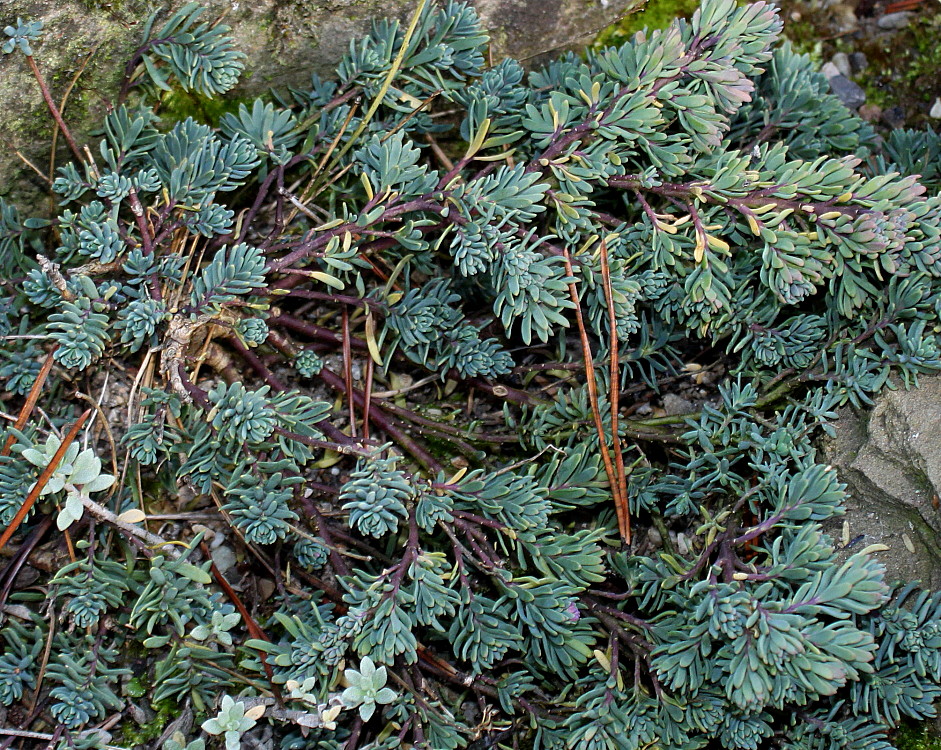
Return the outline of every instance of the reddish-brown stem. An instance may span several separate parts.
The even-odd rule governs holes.
[[[91,414],[92,410],[88,408],[72,426],[66,434],[52,458],[27,496],[19,510],[13,518],[6,530],[0,538],[0,549],[2,549],[15,532],[37,500],[40,494],[53,475],[66,452]]]
[[[269,325],[283,327],[303,334],[312,339],[337,346],[342,346],[342,339],[328,329],[308,323],[286,314],[281,314],[268,319]],[[368,349],[366,342],[356,337],[351,337],[350,342],[351,347],[364,351]]]
[[[32,386],[25,402],[14,424],[15,430],[22,430],[34,408],[44,383],[50,373],[54,360],[54,354],[59,345],[55,344],[48,354]],[[7,438],[0,452],[0,456],[7,456],[16,440],[15,435],[11,433]]]
[[[426,450],[399,428],[392,419],[377,407],[370,409],[370,420],[394,441],[399,444],[427,469],[433,473],[438,473],[443,467]],[[343,379],[325,367],[318,376],[329,386],[339,392],[345,392],[346,388]],[[353,388],[351,401],[362,408],[365,404],[365,396],[359,391]]]
[[[619,397],[620,376],[618,354],[618,340],[616,326],[617,322],[606,242],[602,240],[600,244],[600,254],[603,285],[607,303],[610,333],[610,355],[609,366],[611,418],[611,427],[615,467],[619,490],[614,496],[620,533],[626,544],[631,544],[631,529],[627,490],[627,482],[618,428]]]
[[[365,398],[363,420],[362,428],[364,441],[369,439],[369,423],[372,397],[374,366],[374,362],[371,356],[366,358],[366,371]]]
[[[599,405],[597,386],[592,355],[578,295],[574,282],[570,282],[568,286],[574,306],[577,326],[579,331],[582,348],[582,354],[586,372],[586,380],[588,388],[589,399],[605,470],[615,503],[616,509],[620,508],[620,486],[608,447]],[[570,255],[568,248],[563,248],[563,254],[566,270],[569,277],[574,276]],[[619,512],[619,531],[623,531]]]
[[[287,390],[286,386],[279,380],[261,360],[256,354],[249,349],[235,336],[231,336],[226,340],[252,368],[274,391],[283,392]]]
[[[352,437],[356,437],[357,432],[356,423],[356,417],[354,403],[352,395],[353,389],[352,362],[349,316],[348,308],[344,305],[342,311],[342,351],[344,370],[344,379],[350,419],[350,433]]]
[[[436,473],[442,469],[441,465],[420,445],[410,438],[389,416],[377,406],[370,409],[370,420],[393,440],[399,444],[422,465],[431,472]],[[346,386],[344,380],[325,367],[318,376],[329,386],[339,392],[346,392]],[[294,346],[275,331],[270,331],[268,341],[274,347],[287,354],[293,356],[296,350]],[[365,407],[365,397],[360,391],[352,389],[352,402],[361,408]]]
[[[225,578],[222,573],[213,561],[210,551],[205,542],[200,542],[200,548],[206,558],[210,563],[210,570],[213,576],[226,595],[232,602],[240,614],[251,637],[262,641],[271,642],[268,637],[254,619],[246,606]],[[283,702],[278,686],[274,682],[274,676],[272,668],[268,662],[266,653],[260,652],[261,660],[272,691],[279,703]]]
[[[149,257],[154,257],[154,244],[151,231],[148,224],[145,210],[135,190],[132,188],[128,196],[129,204],[136,223],[141,234],[142,251]],[[156,301],[160,301],[162,296],[159,279],[156,273],[150,276],[148,281],[151,297]]]
[[[318,534],[324,541],[329,551],[329,556],[334,570],[341,575],[346,576],[350,575],[351,571],[346,561],[341,554],[331,531],[325,519],[315,504],[307,498],[302,497],[302,503],[307,511],[313,518],[316,524]]]
[[[28,55],[27,60],[32,73],[38,84],[43,98],[48,108],[64,137],[71,150],[79,162],[83,162],[83,155],[69,129],[63,119],[58,107],[54,101],[42,75],[32,55]]]

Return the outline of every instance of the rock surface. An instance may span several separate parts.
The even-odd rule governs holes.
[[[828,80],[832,91],[849,109],[856,109],[865,103],[866,99],[865,91],[856,83],[843,75],[839,75]]]
[[[852,75],[850,59],[848,55],[844,52],[837,52],[832,56],[831,61],[837,69],[839,73],[848,78]]]
[[[896,30],[901,29],[907,26],[912,18],[912,13],[907,11],[900,11],[883,15],[878,19],[877,24],[880,29],[887,30]]]
[[[922,377],[918,389],[888,392],[882,395],[868,415],[845,410],[836,424],[837,436],[824,447],[827,457],[848,487],[848,514],[832,523],[828,530],[837,540],[856,542],[847,552],[853,552],[871,544],[884,544],[890,549],[877,554],[887,566],[889,579],[918,580],[934,588],[941,588],[941,515],[938,498],[941,487],[941,377]]]
[[[371,19],[390,16],[406,19],[417,0],[312,0],[203,0],[204,18],[210,21],[225,13],[225,23],[232,26],[237,48],[247,54],[247,69],[235,96],[253,96],[270,88],[306,84],[312,71],[329,75],[352,40],[367,33]],[[101,119],[106,103],[116,91],[126,62],[140,42],[140,28],[153,6],[144,0],[3,0],[0,28],[18,18],[43,21],[43,38],[36,46],[35,59],[48,81],[54,98],[60,102],[74,77],[78,80],[68,99],[65,118],[80,141]],[[547,52],[585,44],[606,25],[641,4],[639,0],[473,0],[492,39],[492,56],[495,62],[508,55],[530,62]],[[52,124],[24,58],[20,54],[0,56],[0,130],[4,135],[5,147],[0,149],[0,195],[15,201],[27,201],[45,188],[40,178],[16,155],[16,149],[42,172],[48,172]],[[68,157],[59,138],[59,160]],[[175,9],[184,4],[179,0],[164,3]],[[163,12],[156,28],[170,13]]]

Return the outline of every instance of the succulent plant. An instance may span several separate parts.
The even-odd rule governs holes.
[[[397,695],[391,688],[385,687],[388,677],[385,666],[377,667],[371,658],[367,656],[362,659],[358,670],[350,668],[344,671],[344,677],[349,685],[341,695],[342,703],[348,708],[358,708],[359,715],[365,721],[370,720],[378,706],[390,704],[396,699]]]

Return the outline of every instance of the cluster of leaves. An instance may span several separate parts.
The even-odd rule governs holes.
[[[22,544],[0,587],[9,620],[0,634],[0,704],[42,705],[63,748],[108,741],[95,727],[130,698],[119,654],[135,654],[148,701],[192,706],[207,733],[235,748],[260,720],[274,723],[282,748],[461,748],[480,738],[491,746],[553,749],[742,748],[889,750],[892,726],[932,715],[941,690],[941,596],[890,581],[871,548],[843,555],[820,524],[843,512],[844,488],[812,447],[842,405],[869,405],[877,391],[941,371],[941,144],[935,133],[896,133],[872,153],[869,128],[828,94],[808,59],[775,44],[781,25],[773,6],[706,0],[690,20],[526,73],[516,60],[485,65],[487,38],[467,5],[420,6],[408,26],[384,21],[350,48],[336,75],[206,123],[160,121],[155,104],[176,86],[211,97],[231,88],[243,65],[223,26],[205,23],[191,4],[147,34],[89,158],[62,166],[53,186],[62,208],[51,224],[0,204],[2,376],[12,394],[56,388],[46,422],[14,431],[0,455],[0,521]],[[154,502],[183,504],[183,498],[276,584],[271,601],[250,608],[212,566],[202,537],[180,524],[158,534],[141,526]],[[675,380],[693,351],[709,351],[729,375],[699,413],[673,422],[624,418],[621,396]],[[98,446],[66,445],[59,433],[106,375],[128,374],[128,400]],[[50,527],[56,507],[62,536],[48,543],[73,555],[42,587],[13,591],[13,576]],[[32,52],[40,30],[19,21],[5,49]],[[449,402],[421,411],[417,389],[442,382]],[[453,406],[471,415],[466,426],[440,416]],[[405,389],[400,374],[418,369],[427,376]],[[178,732],[164,746],[187,746]]]

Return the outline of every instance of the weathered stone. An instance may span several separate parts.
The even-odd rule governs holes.
[[[671,393],[667,393],[662,398],[664,414],[668,416],[672,416],[693,413],[696,409],[695,405],[690,401],[676,394]]]
[[[849,59],[852,74],[856,75],[866,70],[868,66],[868,60],[866,55],[862,52],[857,51],[850,54]]]
[[[839,74],[828,79],[832,93],[838,97],[847,108],[856,109],[866,102],[866,96],[865,91],[857,84],[843,75]]]
[[[312,71],[329,75],[351,42],[368,31],[371,20],[386,16],[407,19],[417,0],[252,0],[203,0],[204,18],[213,19],[225,13],[225,23],[232,26],[237,48],[247,54],[247,70],[234,96],[252,97],[271,88],[306,84]],[[56,101],[60,101],[73,79],[78,79],[66,104],[65,119],[82,143],[90,130],[99,125],[106,106],[116,92],[127,60],[140,42],[141,25],[152,9],[147,0],[4,0],[0,28],[20,17],[44,22],[43,38],[36,46],[35,60],[46,78]],[[506,55],[533,62],[546,53],[585,44],[604,26],[641,4],[641,0],[515,0],[476,0],[474,4],[492,38],[492,57],[496,62]],[[48,172],[52,122],[22,54],[0,55],[0,128],[7,148],[0,149],[0,195],[19,202],[32,200],[48,186],[16,155],[16,149],[42,172]],[[60,162],[69,157],[58,138]],[[183,0],[171,0],[173,10],[183,5]]]
[[[941,97],[937,97],[932,105],[931,109],[929,111],[929,116],[936,119],[941,119]]]
[[[827,62],[821,67],[820,72],[829,80],[841,75],[840,69],[832,62]]]
[[[867,103],[860,107],[858,113],[860,117],[870,122],[876,122],[881,118],[882,110],[877,104]]]
[[[852,7],[848,3],[840,2],[833,7],[831,14],[832,29],[837,33],[849,33],[855,31],[859,25],[858,19]]]
[[[903,107],[897,105],[883,109],[882,118],[884,124],[891,128],[900,128],[904,126],[906,119],[906,114]]]
[[[884,15],[879,18],[876,25],[881,29],[886,30],[897,30],[906,27],[910,21],[913,13],[906,11],[902,11]]]
[[[848,78],[851,76],[851,67],[849,57],[845,52],[836,52],[831,59],[834,66],[838,69],[839,73]]]
[[[922,377],[918,389],[891,391],[882,395],[868,415],[845,410],[836,424],[836,437],[823,446],[827,457],[848,487],[848,515],[829,524],[828,531],[838,540],[847,538],[858,542],[847,550],[847,555],[870,544],[885,544],[889,549],[877,555],[887,566],[887,578],[894,580],[918,580],[935,588],[941,586],[941,513],[937,500],[941,488],[941,377]]]
[[[211,549],[211,556],[213,561],[222,574],[229,578],[233,578],[228,574],[230,569],[237,578],[237,573],[235,569],[237,562],[237,557],[233,548],[224,544]]]

